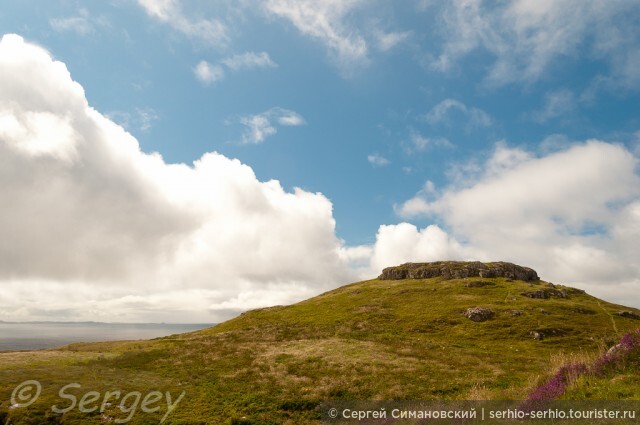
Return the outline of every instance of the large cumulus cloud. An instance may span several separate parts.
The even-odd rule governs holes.
[[[63,62],[55,61],[47,51],[14,35],[5,35],[0,43],[0,216],[0,281],[4,290],[0,296],[0,317],[13,319],[36,318],[134,320],[215,320],[242,309],[299,299],[353,278],[340,254],[341,244],[336,237],[331,202],[321,194],[296,189],[287,193],[277,181],[259,182],[250,167],[216,153],[208,153],[191,165],[166,163],[160,155],[143,153],[134,137],[88,105],[82,87],[73,81]]]
[[[575,144],[562,151],[540,154],[498,144],[488,161],[464,164],[449,187],[437,188],[429,181],[421,192],[397,208],[403,219],[426,218],[437,222],[421,229],[407,222],[380,226],[374,244],[350,248],[336,237],[331,203],[324,195],[301,190],[285,191],[277,181],[259,182],[250,166],[211,152],[191,164],[167,164],[159,154],[143,153],[134,137],[90,106],[79,83],[74,82],[64,64],[53,59],[49,52],[15,35],[5,35],[0,42],[0,310],[0,320],[49,319],[123,321],[219,321],[248,308],[292,302],[357,279],[373,277],[384,267],[408,261],[459,259],[506,260],[534,267],[548,280],[580,286],[599,296],[640,306],[640,182],[637,155],[621,145],[595,140]]]
[[[492,156],[483,164],[466,164],[459,183],[439,191],[431,185],[398,208],[403,217],[436,217],[445,223],[452,239],[464,240],[462,255],[488,260],[504,259],[535,267],[546,279],[579,286],[605,298],[640,306],[640,232],[640,177],[637,172],[639,162],[637,157],[623,145],[593,140],[569,146],[564,150],[539,156],[534,153],[498,144]]]

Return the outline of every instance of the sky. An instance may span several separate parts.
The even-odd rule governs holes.
[[[609,301],[640,308],[640,1],[619,0],[406,1],[352,0],[169,0],[47,1],[3,0],[0,21],[0,321],[43,320],[129,322],[219,322],[252,308],[295,302],[351,282],[376,277],[383,268],[409,261],[463,260],[508,261],[534,268],[546,281],[578,287]]]

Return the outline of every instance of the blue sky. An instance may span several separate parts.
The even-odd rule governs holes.
[[[326,256],[326,249],[338,258],[309,267],[340,269],[325,280],[291,269],[291,278],[277,277],[277,269],[258,269],[259,280],[230,270],[228,282],[195,285],[192,291],[208,291],[208,303],[192,321],[213,319],[261,304],[299,299],[356,278],[376,275],[381,267],[397,262],[443,259],[504,259],[535,267],[550,280],[563,280],[619,300],[640,283],[639,265],[628,248],[638,242],[638,156],[640,149],[640,2],[513,1],[498,3],[470,0],[447,2],[245,0],[239,1],[118,0],[85,2],[71,1],[31,2],[8,0],[0,12],[2,34],[18,34],[27,45],[44,48],[50,60],[64,63],[74,81],[81,85],[89,106],[136,137],[141,155],[160,153],[163,164],[192,164],[213,151],[240,170],[235,158],[255,173],[253,185],[261,190],[273,179],[302,206],[307,193],[324,206],[321,213],[300,218],[326,227],[334,242],[300,248],[300,254]],[[160,319],[165,300],[149,300],[177,289],[166,283],[161,292],[146,288],[97,300],[91,313],[78,304],[15,306],[16,300],[0,303],[0,318],[85,317],[104,319],[104,306],[117,301],[123,320]],[[14,282],[43,279],[54,287],[72,281],[87,288],[109,281],[133,279],[134,274],[105,272],[90,262],[77,272],[59,273],[47,265],[31,273],[5,264],[4,277]],[[249,205],[236,220],[215,222],[242,235],[258,214],[261,224],[267,215]],[[113,175],[96,174],[92,181],[140,187],[114,163]],[[596,258],[607,264],[608,275],[594,278],[579,266]],[[148,315],[136,315],[126,302],[129,296],[148,303]],[[278,263],[296,259],[257,251],[259,261]],[[246,248],[271,244],[253,236],[236,250],[250,257]],[[118,245],[94,241],[82,249],[110,252]],[[84,206],[106,197],[97,184]],[[224,210],[226,203],[205,191],[201,195]],[[203,263],[201,273],[218,273],[217,265]],[[230,170],[229,185],[245,192]],[[17,235],[25,250],[36,240]],[[115,212],[150,208],[127,204]],[[25,208],[43,205],[25,196]],[[283,232],[307,234],[304,225]],[[45,226],[61,227],[60,216]],[[5,107],[21,100],[4,97]],[[289,208],[274,201],[278,212]],[[87,210],[76,218],[84,221]],[[114,267],[126,267],[114,259]]]

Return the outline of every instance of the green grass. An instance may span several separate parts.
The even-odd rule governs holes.
[[[602,365],[604,357],[613,356],[614,360],[608,362],[597,370],[582,374],[569,385],[563,396],[564,399],[587,400],[597,399],[606,400],[640,400],[640,388],[637,383],[640,376],[640,335],[637,330],[630,339],[627,334],[628,341],[626,349],[613,349],[613,354],[603,350],[596,358],[591,358],[583,363],[590,365],[598,364],[598,359]]]
[[[326,399],[422,400],[435,399],[521,399],[566,356],[595,356],[603,345],[612,344],[625,332],[640,327],[640,321],[615,315],[620,310],[636,310],[604,302],[589,295],[558,286],[569,293],[568,298],[530,299],[521,293],[548,287],[545,282],[530,283],[500,279],[432,280],[371,280],[352,284],[291,306],[254,310],[207,330],[148,341],[77,344],[54,350],[0,354],[0,418],[7,415],[13,424],[65,423],[102,424],[99,412],[85,416],[74,410],[62,416],[50,413],[50,405],[61,402],[56,392],[65,384],[79,382],[83,391],[134,390],[146,393],[156,390],[176,395],[185,390],[185,397],[164,423],[172,424],[217,423],[309,423],[320,420],[316,406]],[[632,383],[638,379],[637,367],[603,381],[584,383],[590,390],[574,390],[577,398],[611,396],[640,397]],[[38,379],[44,387],[40,401],[26,409],[8,409],[11,390],[26,379]],[[494,319],[475,323],[464,316],[465,309],[479,306],[495,310]],[[149,414],[136,414],[130,424],[158,423],[165,411]],[[486,281],[486,286],[466,287],[469,281]],[[545,339],[535,341],[531,332],[544,333]],[[113,417],[123,417],[114,406],[108,413]],[[513,309],[522,313],[514,316]]]

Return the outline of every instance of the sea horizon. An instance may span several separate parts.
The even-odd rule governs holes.
[[[78,322],[43,321],[17,322],[0,321],[0,351],[40,350],[63,346],[71,343],[150,339],[194,331],[213,326],[213,323],[133,323],[111,322],[96,322],[92,321]]]
[[[129,325],[156,325],[154,324],[169,325],[214,325],[217,323],[191,322],[115,322],[93,321],[92,320],[86,321],[65,321],[57,320],[47,321],[43,320],[35,321],[12,321],[0,320],[0,323],[7,324],[45,324],[49,323],[54,324],[99,324],[116,325],[120,324]]]

